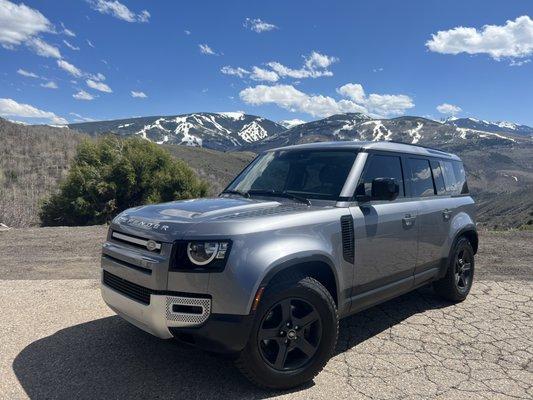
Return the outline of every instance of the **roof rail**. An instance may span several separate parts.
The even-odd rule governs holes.
[[[387,140],[386,142],[394,143],[398,144],[402,144],[406,145],[419,147],[424,148],[430,150],[437,151],[441,153],[449,154],[451,154],[446,151],[436,148],[428,146],[418,144],[406,143],[401,141],[391,140]]]

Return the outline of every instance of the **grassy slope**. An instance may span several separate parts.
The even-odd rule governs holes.
[[[40,202],[56,189],[61,179],[66,176],[69,164],[75,154],[77,145],[84,139],[95,140],[90,137],[72,130],[45,126],[28,126],[11,123],[0,118],[0,222],[13,227],[23,227],[39,225],[38,213]],[[183,159],[204,179],[210,184],[210,194],[218,194],[229,182],[253,157],[254,153],[226,153],[198,148],[170,146],[165,146],[175,157]]]

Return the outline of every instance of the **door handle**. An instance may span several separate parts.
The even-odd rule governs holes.
[[[403,223],[405,227],[411,227],[413,224],[414,226],[415,218],[410,214],[405,214],[405,215],[402,219]]]
[[[444,209],[442,212],[442,213],[444,220],[449,220],[451,216],[452,212],[452,211],[448,209]]]

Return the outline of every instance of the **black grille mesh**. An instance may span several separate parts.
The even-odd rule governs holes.
[[[354,238],[354,234],[353,219],[350,215],[346,215],[341,217],[341,231],[343,251],[343,256],[346,261],[353,263],[354,261],[354,245],[355,247]]]
[[[150,304],[150,295],[152,292],[152,290],[139,285],[135,284],[117,276],[110,273],[104,270],[103,273],[103,283],[107,286],[127,296],[144,304]]]

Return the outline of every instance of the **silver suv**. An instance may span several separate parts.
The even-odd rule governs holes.
[[[235,354],[236,365],[252,382],[267,388],[291,388],[313,379],[330,358],[336,345],[339,319],[432,282],[437,294],[453,302],[464,301],[472,285],[478,240],[474,218],[474,200],[469,196],[463,165],[457,156],[430,148],[389,142],[333,142],[307,144],[274,149],[261,154],[242,171],[219,197],[181,201],[133,208],[118,215],[111,224],[102,257],[102,295],[106,303],[127,321],[160,338],[175,338],[209,350]]]

